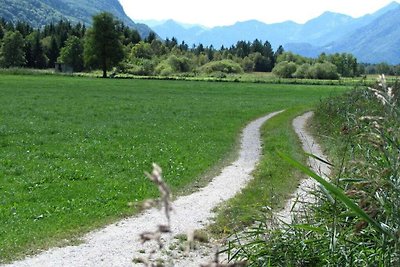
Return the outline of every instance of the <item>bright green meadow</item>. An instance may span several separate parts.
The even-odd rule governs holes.
[[[157,196],[157,191],[144,176],[143,171],[151,171],[151,163],[156,161],[163,169],[165,178],[174,193],[181,194],[195,187],[214,167],[223,165],[225,158],[232,157],[237,146],[240,131],[249,121],[273,111],[301,106],[304,110],[311,108],[322,98],[343,92],[347,87],[333,86],[291,85],[223,82],[95,79],[73,77],[2,74],[0,81],[0,262],[6,262],[51,246],[75,242],[82,233],[137,212],[136,205],[127,205]]]

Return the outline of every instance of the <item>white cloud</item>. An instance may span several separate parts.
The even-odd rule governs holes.
[[[228,25],[240,21],[255,19],[269,23],[291,20],[301,23],[318,16],[325,11],[332,11],[350,15],[354,17],[358,17],[368,13],[372,13],[393,1],[391,0],[305,0],[301,1],[297,0],[249,0],[245,1],[219,0],[203,0],[197,1],[171,0],[167,1],[163,0],[147,0],[143,1],[127,0],[119,0],[125,9],[126,13],[134,20],[147,20],[154,19],[158,20],[169,19],[173,19],[180,22],[201,24],[207,26]]]

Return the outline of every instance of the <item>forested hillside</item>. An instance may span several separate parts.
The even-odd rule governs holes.
[[[138,30],[142,37],[147,37],[151,30],[151,29],[144,24],[139,24],[135,23],[127,16],[118,0],[0,0],[0,17],[4,18],[8,21],[16,22],[21,21],[29,22],[30,25],[34,27],[41,27],[52,22],[57,22],[61,19],[67,19],[73,23],[80,22],[90,26],[92,16],[102,11],[110,12],[125,24]]]

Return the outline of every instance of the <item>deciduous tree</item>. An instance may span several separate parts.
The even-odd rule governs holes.
[[[0,65],[5,68],[14,67],[20,67],[26,64],[23,46],[24,48],[24,41],[22,35],[17,30],[16,32],[8,31],[5,35],[3,40],[3,44],[0,51]]]
[[[59,60],[60,61],[71,66],[72,67],[74,71],[82,71],[83,69],[84,64],[83,59],[83,46],[81,41],[78,37],[74,36],[70,36],[67,40],[64,47],[61,50]]]
[[[95,67],[100,67],[103,72],[103,78],[107,78],[107,70],[109,70],[123,59],[124,55],[123,47],[121,41],[122,34],[118,30],[118,26],[119,22],[115,19],[112,14],[105,12],[93,16],[93,27],[87,31],[84,46],[84,58],[86,66]]]

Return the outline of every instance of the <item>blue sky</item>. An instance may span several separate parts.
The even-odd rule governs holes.
[[[247,0],[243,1],[229,0],[200,0],[195,1],[185,0],[144,0],[139,1],[135,0],[120,0],[127,14],[134,20],[160,20],[173,19],[180,22],[192,24],[199,24],[210,27],[235,24],[235,22],[253,19],[259,20],[268,23],[282,22],[288,20],[292,20],[299,23],[303,23],[310,19],[318,16],[325,11],[331,11],[346,14],[355,17],[359,17],[368,13],[372,13],[390,3],[394,0]]]

